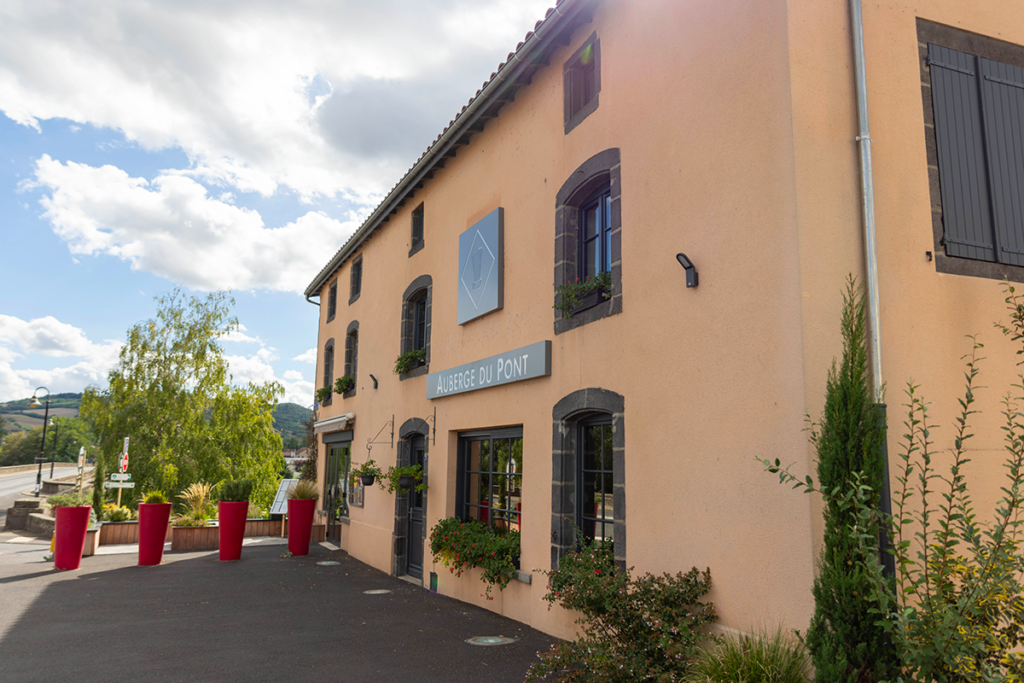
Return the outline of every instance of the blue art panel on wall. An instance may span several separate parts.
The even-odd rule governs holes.
[[[503,210],[500,206],[459,236],[459,273],[458,324],[463,324],[503,307]]]

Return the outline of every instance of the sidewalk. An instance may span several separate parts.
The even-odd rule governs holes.
[[[245,547],[240,563],[220,563],[216,551],[167,554],[161,567],[137,568],[134,546],[103,546],[131,550],[84,559],[81,570],[58,573],[40,559],[49,544],[33,540],[10,542],[10,533],[0,535],[0,679],[13,682],[50,680],[101,681],[127,677],[155,681],[349,681],[429,683],[454,681],[507,683],[522,680],[537,652],[548,649],[553,638],[486,610],[440,596],[362,564],[345,553],[314,544],[308,557],[280,558],[287,549],[280,538],[257,538]],[[509,645],[479,646],[465,642],[474,636],[502,636],[514,639]]]

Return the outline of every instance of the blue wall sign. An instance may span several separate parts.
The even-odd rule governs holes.
[[[461,234],[459,240],[458,324],[460,325],[503,307],[503,209],[499,207]]]

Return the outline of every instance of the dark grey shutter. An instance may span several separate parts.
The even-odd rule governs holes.
[[[999,251],[998,262],[1015,265],[1024,265],[1024,207],[1021,202],[1024,189],[1024,92],[1024,69],[979,58],[987,151],[991,182],[992,209]]]
[[[996,256],[982,126],[981,104],[976,57],[936,45],[929,45],[929,56],[942,207],[946,252],[949,256],[990,261],[996,260]]]

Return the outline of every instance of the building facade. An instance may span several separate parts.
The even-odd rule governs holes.
[[[903,383],[913,377],[933,401],[934,424],[951,425],[970,333],[983,333],[993,387],[975,428],[979,482],[991,484],[1000,464],[999,398],[1014,370],[1014,347],[991,326],[1005,315],[999,279],[1024,280],[1024,141],[1024,6],[1002,0],[900,0],[863,6],[877,244],[866,251],[851,14],[846,0],[563,0],[523,41],[310,284],[306,296],[319,301],[318,388],[350,375],[354,386],[322,402],[317,423],[323,514],[344,550],[381,570],[428,584],[434,572],[440,593],[480,604],[558,636],[572,633],[572,617],[546,605],[543,574],[571,544],[573,522],[595,536],[613,538],[617,561],[646,573],[710,567],[721,623],[742,630],[772,622],[805,629],[813,608],[811,588],[822,529],[819,504],[780,485],[754,459],[778,457],[802,474],[814,470],[804,417],[820,413],[827,371],[840,349],[841,292],[848,273],[865,280],[868,262],[877,260],[880,346],[890,413],[890,451],[897,449]],[[475,571],[457,579],[429,555],[429,529],[453,514],[522,530],[521,577],[487,602]],[[352,484],[349,472],[370,457],[382,466],[422,463],[429,490],[404,496]],[[598,276],[608,287],[564,313],[556,286]],[[975,492],[982,511],[998,490]]]

